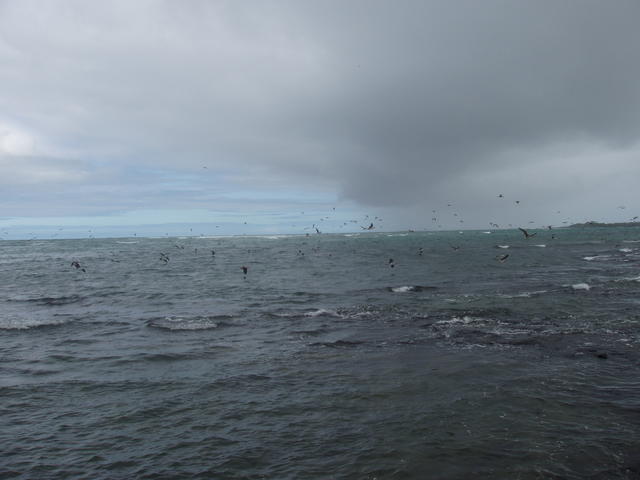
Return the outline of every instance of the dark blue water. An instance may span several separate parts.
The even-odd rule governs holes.
[[[544,231],[527,240],[518,232],[466,232],[275,237],[3,241],[0,249],[0,478],[43,479],[83,478],[348,479],[525,479],[640,478],[640,228],[593,228]]]

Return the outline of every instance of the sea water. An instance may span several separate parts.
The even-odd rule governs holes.
[[[573,228],[542,231],[527,240],[519,231],[411,233],[210,238],[206,237],[5,241],[0,243],[0,478],[168,479],[183,478],[222,479],[439,479],[638,478],[640,474],[640,228]]]

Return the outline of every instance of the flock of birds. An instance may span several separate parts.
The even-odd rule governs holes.
[[[429,231],[435,227],[439,230],[444,229],[441,220],[444,216],[450,226],[452,221],[464,225],[464,220],[459,212],[453,210],[453,203],[447,203],[444,211],[432,210],[432,226],[423,229]],[[363,231],[369,232],[383,226],[383,218],[376,216],[364,215],[363,220],[353,219],[342,221],[337,228],[343,228],[351,225],[355,228],[359,228]],[[337,224],[331,215],[324,215],[310,226],[304,227],[302,231],[306,237],[310,236],[309,229],[317,235],[322,234],[321,225],[324,221],[328,225],[333,221],[333,230]],[[532,232],[522,227],[517,227],[527,241],[536,236],[538,232]],[[76,270],[86,273],[86,268],[77,260],[73,260],[70,265]],[[160,252],[159,261],[167,265],[170,261],[169,253]],[[509,259],[510,255],[506,253],[495,257],[498,262],[503,263]],[[492,229],[504,229],[505,227],[491,220],[488,224]],[[571,222],[570,217],[563,220],[558,219],[555,225],[565,226]],[[553,230],[553,225],[538,226],[538,229]],[[240,267],[245,277],[249,270],[245,264]],[[59,227],[57,232],[49,237],[55,238],[63,231],[63,227]],[[7,229],[0,231],[0,239],[9,234]],[[505,195],[500,192],[496,197],[502,201],[506,201]],[[636,223],[640,216],[634,216],[627,221]],[[388,264],[390,268],[396,267],[393,259],[389,259]],[[520,206],[522,201],[515,199],[511,205]],[[94,238],[93,231],[88,229],[88,238]],[[461,246],[451,245],[452,250],[459,250]],[[553,240],[557,237],[553,232],[549,238]],[[183,245],[176,244],[175,248],[184,249]],[[421,246],[417,255],[423,255],[423,250]],[[617,207],[620,210],[625,210],[626,206],[622,205]],[[497,245],[498,248],[509,248],[505,245]],[[31,240],[37,239],[37,235],[32,234]],[[215,251],[211,249],[211,255],[215,258]],[[332,206],[332,213],[335,213],[336,208]],[[528,225],[537,223],[529,220]],[[506,227],[514,228],[509,222]],[[560,211],[556,211],[557,216],[562,213]],[[416,232],[412,228],[407,232]],[[189,229],[192,236],[194,229]],[[137,237],[137,233],[133,233],[133,237]],[[305,255],[299,251],[297,255]],[[300,215],[306,215],[303,210]],[[242,223],[247,226],[247,220]],[[216,224],[216,228],[221,227]],[[169,233],[165,233],[168,238]],[[292,227],[296,227],[295,223]]]
[[[380,225],[383,219],[375,215],[372,222],[368,215],[364,216],[365,224],[358,220],[351,220],[344,222],[344,226],[350,223],[358,224],[359,228],[364,231],[371,231],[376,229],[376,222]],[[517,227],[526,241],[537,236],[539,232],[533,232],[521,227]],[[169,263],[171,259],[169,254],[165,252],[159,252],[159,261],[165,264]],[[75,269],[86,273],[86,268],[80,264],[79,260],[73,260],[70,265]],[[498,255],[494,259],[501,263],[506,262],[510,257],[509,253]],[[319,228],[319,224],[313,223],[311,227],[304,228],[306,230],[313,229],[317,235],[323,234]],[[249,267],[243,264],[240,268],[245,278],[248,273]],[[389,258],[387,264],[391,268],[395,268],[396,264],[393,258]],[[462,248],[458,245],[450,245],[451,250],[457,251]],[[499,229],[500,225],[494,222],[489,222],[489,225],[494,228]],[[421,257],[424,253],[423,247],[419,247],[417,254]],[[180,250],[184,249],[185,245],[174,244],[174,247]],[[547,230],[552,230],[554,226],[549,225],[540,228]],[[331,220],[331,216],[324,216],[319,221]],[[216,252],[212,248],[210,251],[211,257],[215,258]],[[509,245],[496,245],[496,248],[509,248]],[[303,250],[298,250],[297,255],[304,256]],[[553,232],[549,238],[553,240],[557,237]],[[520,205],[520,200],[514,200],[515,205]],[[460,216],[457,212],[452,212],[454,217]],[[499,199],[505,198],[503,194],[498,194]],[[629,220],[634,221],[639,218],[636,216]],[[448,203],[447,208],[453,207],[451,203]],[[306,232],[305,236],[309,237],[310,233]],[[196,248],[194,253],[198,254],[198,249]],[[409,229],[408,232],[414,232],[414,230]],[[627,208],[621,205],[620,209]],[[436,209],[431,211],[436,214]],[[437,216],[432,219],[437,221]],[[335,206],[331,209],[335,212]],[[547,245],[536,245],[541,247]],[[464,222],[461,218],[459,221]],[[492,233],[488,231],[486,233]]]
[[[532,233],[522,228],[518,228],[522,233],[525,239],[533,238],[537,235],[537,231]],[[82,266],[78,260],[73,260],[70,266],[85,273],[86,273],[86,268]],[[159,261],[168,264],[171,259],[168,253],[160,252],[159,255]],[[504,263],[510,256],[510,254],[503,254],[495,257],[500,263]],[[387,263],[390,268],[395,268],[395,262],[393,258],[389,258]],[[245,264],[240,267],[245,277],[248,275],[248,268]],[[419,246],[417,253],[419,256],[423,256],[424,252],[424,248]],[[174,244],[174,247],[180,250],[184,250],[186,246],[178,244]],[[366,230],[372,230],[375,228],[372,222],[368,227],[361,227]],[[461,249],[461,247],[456,245],[450,245],[452,250],[457,251]],[[305,254],[300,248],[297,252],[297,256],[304,256]],[[215,258],[216,253],[214,249],[210,250],[211,257]],[[497,245],[497,248],[510,248],[506,245]],[[196,247],[193,253],[198,254],[198,250]],[[116,262],[119,260],[113,259],[111,260]],[[250,249],[247,253],[251,253]]]

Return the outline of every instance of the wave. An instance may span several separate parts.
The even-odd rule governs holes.
[[[640,282],[640,275],[636,277],[626,277],[614,280],[616,281],[614,282]]]
[[[437,290],[437,287],[431,286],[410,285],[410,286],[387,287],[387,290],[395,293],[418,292],[433,290]]]
[[[285,238],[289,238],[293,236],[291,235],[267,235],[263,236],[257,236],[256,238],[264,239],[269,240],[277,240]]]
[[[7,318],[0,318],[0,330],[26,330],[38,328],[59,326],[68,323],[70,320],[48,318],[44,319],[32,319],[21,317],[11,317]]]
[[[131,363],[139,363],[140,361],[149,362],[172,362],[214,358],[219,354],[220,347],[217,348],[209,346],[206,350],[183,352],[171,352],[149,353],[141,353],[125,357],[117,357],[114,363],[121,365]]]
[[[316,328],[318,329],[296,330],[289,332],[293,335],[302,336],[300,337],[314,336],[318,336],[323,335],[329,333],[329,330],[325,328]]]
[[[543,294],[549,292],[546,290],[537,290],[539,291],[523,292],[516,294],[499,294],[498,296],[502,298],[529,298],[539,296]]]
[[[6,300],[9,302],[24,302],[38,304],[38,305],[55,306],[65,305],[79,302],[85,299],[86,297],[74,294],[69,296],[47,297],[31,297],[23,296],[13,297]]]
[[[336,309],[320,308],[313,310],[301,311],[267,312],[266,315],[271,317],[280,318],[296,318],[305,317],[309,318],[326,317],[342,319],[355,319],[372,315],[374,314],[372,311],[359,307],[354,309],[340,308]]]
[[[171,316],[150,319],[145,322],[148,327],[174,331],[205,330],[212,329],[216,329],[221,327],[230,325],[229,321],[236,318],[230,315],[217,315],[213,316],[199,316],[193,317]]]
[[[486,319],[465,315],[461,317],[455,316],[449,319],[446,319],[435,322],[435,325],[459,325],[480,324],[484,324],[488,321]]]
[[[318,308],[318,309],[306,311],[296,311],[274,312],[267,312],[266,315],[277,318],[286,318],[309,317],[313,318],[318,317],[326,317],[343,318],[347,317],[335,310],[322,308]]]
[[[305,318],[306,317],[315,317],[326,316],[342,318],[344,317],[341,315],[336,311],[328,309],[321,308],[316,310],[315,310],[304,313]]]
[[[364,343],[363,341],[338,340],[333,342],[318,342],[310,343],[309,346],[320,347],[338,348],[353,347],[360,345]]]

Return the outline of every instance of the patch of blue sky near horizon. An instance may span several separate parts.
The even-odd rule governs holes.
[[[74,238],[124,236],[234,235],[253,234],[292,234],[315,233],[315,224],[322,232],[356,231],[369,220],[369,216],[356,206],[326,198],[303,196],[282,199],[272,193],[270,200],[263,197],[246,198],[236,191],[234,200],[226,204],[227,209],[202,208],[196,209],[165,208],[132,210],[106,215],[7,217],[0,218],[0,238],[7,239],[42,238]]]

